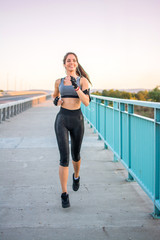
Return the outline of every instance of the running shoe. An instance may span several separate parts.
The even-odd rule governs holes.
[[[61,194],[62,207],[65,208],[66,208],[70,207],[69,196],[69,194],[68,194],[65,192]]]
[[[74,176],[74,172],[73,175],[73,182],[72,187],[74,191],[77,191],[79,189],[80,183],[80,175],[77,180],[76,178],[75,180]]]

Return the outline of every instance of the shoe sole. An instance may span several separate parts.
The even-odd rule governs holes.
[[[70,203],[69,203],[65,205],[62,205],[63,208],[66,208],[70,207]]]
[[[78,191],[79,187],[77,188],[76,186],[76,189],[73,185],[72,187],[73,191]]]

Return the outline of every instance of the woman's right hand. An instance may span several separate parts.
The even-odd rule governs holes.
[[[63,104],[63,100],[59,99],[57,105],[57,106],[61,106]]]
[[[61,100],[61,98],[57,96],[57,97],[54,98],[53,102],[55,106],[61,106],[63,104],[63,100]]]

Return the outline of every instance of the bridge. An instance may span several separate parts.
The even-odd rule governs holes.
[[[0,240],[32,239],[41,240],[61,239],[70,240],[74,239],[78,240],[82,239],[137,240],[158,240],[160,234],[159,209],[159,161],[160,117],[159,119],[160,104],[124,100],[104,98],[92,95],[92,102],[87,108],[82,105],[82,110],[85,116],[85,133],[81,151],[82,161],[80,174],[81,178],[81,186],[78,192],[72,192],[72,178],[73,168],[70,161],[68,188],[70,197],[71,207],[67,209],[62,209],[60,199],[61,190],[58,173],[59,163],[59,156],[54,129],[54,121],[59,108],[54,106],[51,99],[35,100],[25,104],[21,102],[14,107],[7,105],[7,107],[1,106],[0,143]],[[143,105],[148,104],[154,109],[155,115],[154,119],[145,118],[134,114],[134,107],[137,104]]]

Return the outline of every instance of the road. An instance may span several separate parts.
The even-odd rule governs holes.
[[[4,104],[10,102],[21,100],[28,98],[36,97],[37,96],[44,95],[44,93],[38,93],[36,94],[29,94],[14,96],[9,96],[3,97],[5,96],[1,97],[0,98],[0,104]]]

